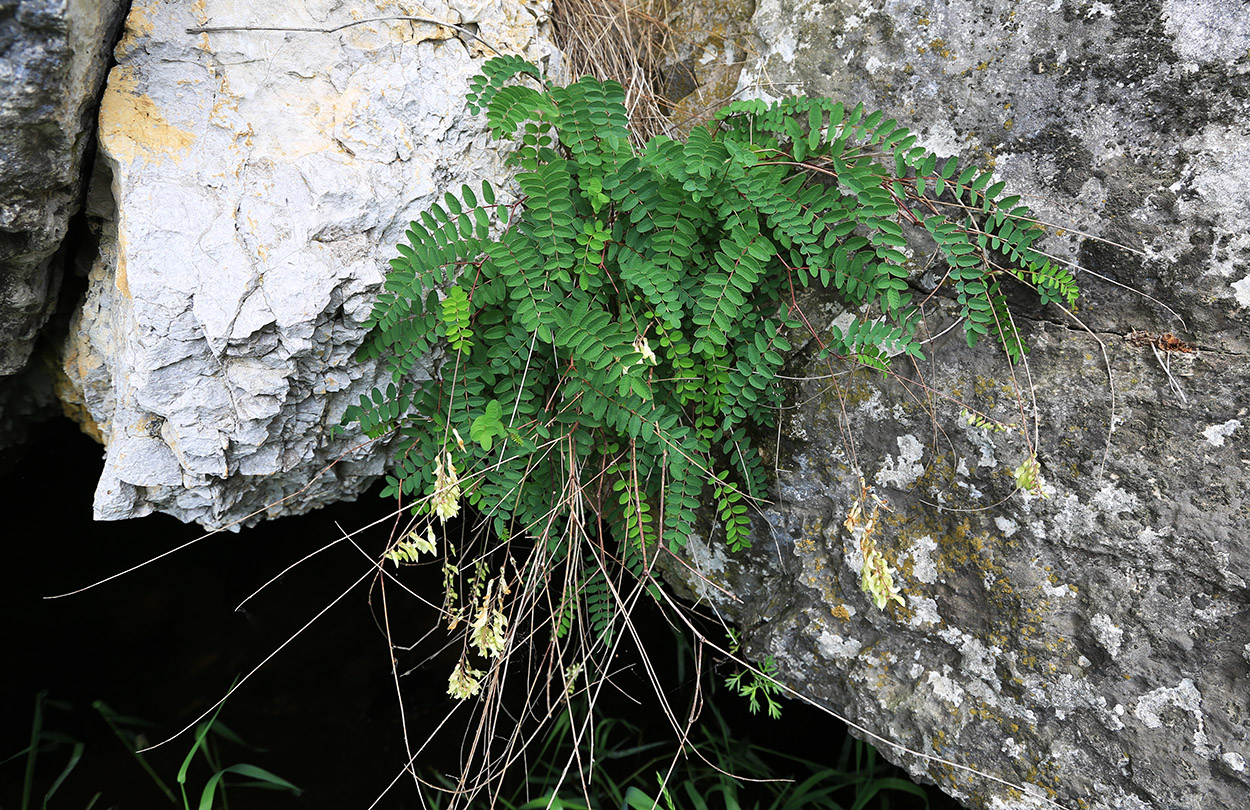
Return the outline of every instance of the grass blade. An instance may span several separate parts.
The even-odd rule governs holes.
[[[149,725],[144,721],[119,715],[102,701],[96,700],[92,705],[102,717],[125,747],[144,769],[152,780],[168,798],[171,803],[177,803],[177,798],[172,791],[149,764],[144,756],[136,751],[134,746],[121,725]]]
[[[631,786],[627,789],[624,799],[624,806],[621,810],[655,810],[659,807],[658,800],[650,798],[646,793],[639,789]]]
[[[66,765],[44,795],[44,805],[45,807],[62,784],[74,769],[82,758],[85,748],[85,744],[81,742],[75,742],[72,749],[70,757]]]
[[[30,797],[33,787],[36,760],[38,751],[38,743],[42,730],[43,703],[48,691],[42,690],[36,695],[34,716],[31,729],[31,734],[27,757],[23,787],[22,802],[21,806],[22,810],[28,810]]]
[[[202,792],[198,810],[212,810],[214,800],[217,788],[227,774],[237,774],[255,780],[247,786],[289,791],[298,796],[302,793],[300,789],[286,780],[260,767],[244,763],[240,763],[220,770],[211,777]]]
[[[926,808],[928,807],[928,799],[922,788],[908,781],[893,777],[888,777],[869,781],[857,793],[856,800],[851,810],[863,810],[874,797],[883,790],[896,790],[916,795],[924,799]]]

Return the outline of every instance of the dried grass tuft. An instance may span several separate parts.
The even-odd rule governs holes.
[[[671,53],[671,38],[668,28],[657,13],[657,0],[555,0],[551,14],[556,43],[564,52],[570,79],[590,75],[601,80],[616,80],[622,84],[635,140],[639,146],[657,134],[675,136],[676,132],[667,115],[673,106],[657,92],[661,68]]]
[[[680,138],[697,124],[706,121],[732,99],[741,68],[753,50],[749,24],[754,8],[753,0],[701,0],[553,0],[551,16],[556,44],[564,51],[569,79],[590,75],[600,80],[616,80],[623,85],[635,143],[640,146],[656,134]]]

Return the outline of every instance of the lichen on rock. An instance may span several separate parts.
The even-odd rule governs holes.
[[[880,744],[881,752],[974,808],[1062,807],[1188,809],[1250,804],[1244,703],[1246,578],[1250,573],[1246,404],[1235,393],[1250,387],[1250,321],[1245,290],[1250,278],[1250,208],[1240,202],[1250,184],[1250,64],[1242,4],[1215,0],[1138,3],[840,0],[818,4],[761,0],[753,22],[766,50],[744,72],[743,93],[777,97],[800,92],[883,109],[941,153],[991,166],[1052,228],[1044,249],[1079,266],[1083,295],[1074,314],[1021,302],[1013,314],[1032,350],[1026,368],[1010,368],[990,344],[968,349],[957,334],[940,334],[952,317],[948,300],[929,302],[925,361],[886,381],[874,370],[832,377],[828,366],[800,352],[787,372],[801,378],[776,447],[777,489],[755,524],[757,543],[769,550],[727,565],[718,582],[742,601],[723,602],[744,628],[744,650],[774,657],[784,681],[884,738],[1024,786],[1034,795]],[[897,571],[906,604],[876,609],[859,589],[854,546],[839,526],[860,489],[860,476],[877,484],[892,510],[876,543]],[[1018,490],[1010,472],[1035,452],[1043,481],[1037,493]],[[967,420],[965,409],[1011,429],[999,432]]]

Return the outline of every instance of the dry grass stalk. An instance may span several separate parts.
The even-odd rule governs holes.
[[[656,92],[661,67],[671,52],[671,36],[668,28],[656,14],[654,0],[558,0],[553,4],[552,17],[556,42],[564,52],[570,77],[590,75],[601,80],[614,80],[622,83],[636,145],[640,146],[655,135],[676,135],[667,113],[673,106]]]
[[[570,80],[589,74],[601,80],[616,80],[623,85],[635,143],[639,147],[656,134],[680,138],[731,101],[742,64],[752,51],[746,31],[754,6],[747,0],[722,6],[715,4],[683,5],[680,0],[554,0],[552,11],[555,40],[564,52]],[[666,90],[683,96],[666,97]]]

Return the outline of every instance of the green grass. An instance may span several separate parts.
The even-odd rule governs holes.
[[[684,744],[679,744],[670,728],[657,730],[658,741],[651,741],[640,727],[622,718],[595,717],[593,739],[577,747],[571,717],[587,717],[585,707],[574,702],[555,722],[537,755],[530,760],[526,783],[496,796],[478,798],[469,807],[509,810],[774,810],[889,810],[892,800],[907,797],[910,807],[928,807],[928,798],[921,787],[899,776],[900,771],[880,758],[869,744],[847,737],[832,765],[736,739],[721,711],[711,701],[705,705],[705,719],[694,728]],[[433,809],[458,806],[455,782],[445,777],[435,777],[436,787],[425,791],[425,799]]]
[[[221,753],[221,742],[256,752],[261,750],[247,744],[218,718],[221,707],[209,718],[196,727],[193,744],[183,760],[176,779],[180,796],[176,794],[142,753],[144,730],[154,726],[143,719],[120,714],[98,699],[91,705],[136,763],[171,804],[176,806],[180,799],[184,810],[212,810],[217,807],[228,809],[226,776],[237,777],[229,783],[229,788],[256,788],[287,791],[299,796],[300,791],[295,785],[258,766],[245,763],[225,765]],[[1,762],[0,767],[24,758],[24,776],[20,810],[46,809],[78,767],[92,752],[82,740],[48,727],[47,718],[49,708],[66,713],[73,711],[72,703],[50,700],[45,689],[36,695],[29,745]],[[207,764],[209,775],[195,803],[189,794],[192,766],[198,755]],[[60,767],[56,775],[41,792],[36,786],[39,757],[50,758]],[[83,807],[89,809],[96,805],[105,794],[97,790]]]

